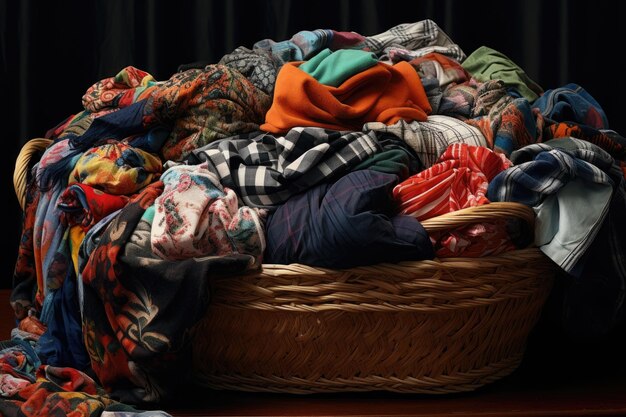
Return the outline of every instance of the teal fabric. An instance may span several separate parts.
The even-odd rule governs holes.
[[[377,60],[374,54],[369,52],[358,50],[344,49],[332,52],[328,49],[324,49],[308,61],[303,63],[299,68],[314,78],[322,84],[335,87],[339,86],[347,79],[377,64]]]
[[[511,87],[515,89],[525,98],[531,103],[537,99],[543,92],[542,88],[536,83],[516,64],[503,54],[486,46],[482,46],[476,50],[462,63],[462,67],[478,80],[484,82],[495,79],[499,79],[503,81],[507,87]]]

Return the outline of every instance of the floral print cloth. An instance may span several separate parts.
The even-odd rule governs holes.
[[[220,185],[219,177],[209,171],[206,163],[196,166],[179,165],[171,168],[163,175],[164,191],[155,201],[155,213],[151,238],[153,251],[163,258],[172,260],[211,255],[224,255],[234,253],[249,254],[255,257],[257,266],[261,265],[263,252],[265,248],[264,227],[262,220],[265,210],[243,206],[239,207],[237,196],[233,190]]]

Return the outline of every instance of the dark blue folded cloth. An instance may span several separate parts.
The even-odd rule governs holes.
[[[396,175],[370,170],[359,170],[346,175],[333,184],[321,184],[304,193],[293,196],[273,213],[267,223],[267,243],[264,262],[284,264],[296,263],[333,268],[346,268],[385,262],[432,259],[434,251],[428,235],[420,223],[413,217],[396,214],[396,207],[390,193],[398,180]]]

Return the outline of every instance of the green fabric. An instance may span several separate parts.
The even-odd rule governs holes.
[[[401,181],[407,178],[410,175],[409,168],[410,159],[406,151],[399,149],[389,149],[373,155],[362,162],[354,168],[354,171],[365,169],[370,169],[381,172],[397,175]]]
[[[374,54],[364,51],[358,50],[344,49],[332,52],[328,49],[324,49],[308,61],[303,63],[299,68],[303,71],[310,75],[322,84],[335,87],[339,86],[347,79],[377,64],[377,60]]]
[[[543,89],[531,79],[527,75],[520,67],[503,54],[488,47],[482,46],[476,50],[462,63],[462,67],[478,80],[484,82],[490,80],[499,79],[503,81],[507,87],[514,87],[525,98],[530,102],[534,101],[543,93]]]

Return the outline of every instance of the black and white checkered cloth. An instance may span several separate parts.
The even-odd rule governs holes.
[[[233,137],[214,142],[193,152],[199,160],[208,162],[208,168],[219,176],[221,184],[236,191],[247,206],[271,209],[284,202],[291,196],[323,181],[340,177],[362,161],[381,150],[374,132],[339,132],[316,127],[299,127],[291,130],[283,137],[276,137],[270,134],[257,132]]]

